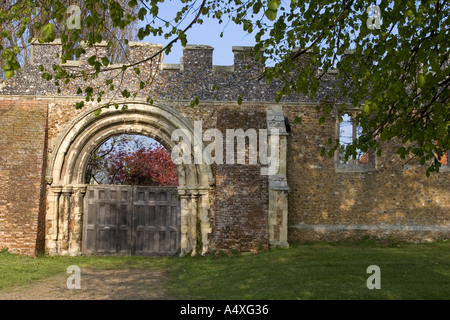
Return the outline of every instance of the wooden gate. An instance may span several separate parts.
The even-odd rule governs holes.
[[[83,240],[83,254],[90,255],[143,255],[147,256],[158,255],[172,255],[177,253],[180,243],[180,203],[176,187],[113,186],[88,186],[85,198],[85,208]]]

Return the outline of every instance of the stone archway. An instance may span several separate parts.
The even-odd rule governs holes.
[[[123,133],[134,133],[148,136],[158,141],[170,150],[178,143],[171,140],[171,134],[176,129],[184,129],[193,136],[194,128],[192,124],[178,112],[169,107],[160,105],[150,105],[140,102],[127,102],[128,110],[123,113],[120,108],[104,108],[99,116],[95,116],[95,111],[103,106],[93,107],[83,112],[75,118],[57,140],[48,166],[47,177],[48,186],[47,199],[46,228],[46,252],[51,255],[81,255],[83,236],[83,201],[87,185],[85,181],[84,173],[90,156],[94,149],[111,136]],[[210,219],[214,214],[209,205],[210,194],[215,185],[211,167],[205,164],[191,164],[181,164],[177,166],[179,183],[178,192],[180,197],[181,215],[181,240],[180,247],[182,256],[190,251],[194,256],[197,252],[197,226],[200,225],[201,254],[209,250],[209,235],[211,231]]]

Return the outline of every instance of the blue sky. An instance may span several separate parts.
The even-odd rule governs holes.
[[[236,26],[231,20],[225,27],[225,23],[220,24],[214,19],[209,19],[202,17],[204,21],[202,25],[195,24],[187,33],[188,44],[209,45],[214,48],[213,55],[213,65],[233,65],[233,57],[232,46],[250,46],[254,45],[254,37],[243,31],[241,26]],[[179,1],[170,1],[161,5],[160,14],[163,17],[173,17],[179,9]],[[169,55],[164,57],[164,63],[179,63],[182,55],[182,49],[181,45],[178,41]],[[162,37],[158,37],[148,36],[141,41],[151,43],[164,44],[168,43],[171,39],[167,40]],[[220,39],[220,34],[223,30],[223,37]]]

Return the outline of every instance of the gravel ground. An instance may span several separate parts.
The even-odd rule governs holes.
[[[137,269],[113,270],[100,271],[85,269],[81,269],[81,289],[67,289],[67,280],[70,275],[60,275],[41,281],[35,283],[30,286],[19,288],[5,292],[0,292],[0,300],[167,300],[171,298],[164,294],[162,288],[162,281],[165,277],[162,271]]]

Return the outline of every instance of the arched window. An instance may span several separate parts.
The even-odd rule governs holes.
[[[338,123],[338,136],[340,145],[336,157],[337,168],[346,171],[369,171],[374,169],[374,155],[372,151],[364,152],[360,149],[356,149],[354,155],[346,158],[346,148],[352,145],[360,136],[362,132],[362,128],[356,124],[351,114],[345,113],[341,118],[341,119]]]
[[[450,155],[450,151],[446,151],[439,157],[436,153],[435,156],[435,161],[439,162],[440,163],[442,167],[449,167],[449,162],[448,160]]]

